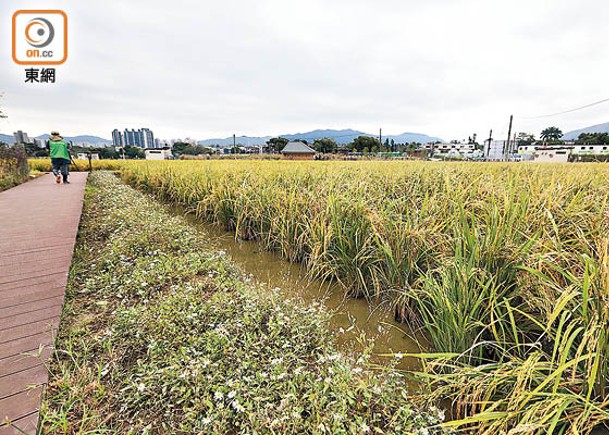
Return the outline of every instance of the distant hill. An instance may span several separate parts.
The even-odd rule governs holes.
[[[317,139],[328,138],[333,138],[338,144],[346,144],[361,136],[368,136],[377,137],[379,136],[351,129],[337,130],[328,129],[326,130],[316,130],[308,132],[292,134],[283,134],[278,136],[291,140],[306,140],[309,144]],[[386,139],[393,140],[397,143],[407,143],[414,142],[425,143],[441,141],[441,139],[423,134],[413,133],[405,133],[398,135],[391,135],[383,136],[383,140]],[[252,145],[256,146],[265,144],[268,140],[275,136],[253,137],[242,136],[236,138],[237,145]],[[222,147],[231,146],[233,143],[233,137],[218,139],[208,139],[199,141],[198,145],[211,146],[217,145]]]
[[[100,137],[88,135],[79,135],[81,136],[69,137],[64,137],[65,140],[71,141],[75,144],[79,144],[86,143],[96,146],[112,145],[112,140],[105,139]],[[14,136],[10,135],[0,134],[0,142],[4,142],[8,144],[14,144]],[[34,137],[37,139],[47,140],[49,137],[49,133]],[[32,136],[29,137],[32,138]]]
[[[603,123],[580,129],[571,131],[564,134],[562,138],[564,140],[576,140],[581,133],[609,133],[609,123]]]
[[[236,138],[237,145],[247,146],[248,145],[256,146],[265,144],[272,136],[260,137],[253,137],[241,136]],[[198,141],[198,144],[204,146],[212,146],[229,147],[233,145],[233,137],[229,137],[227,138],[207,139]]]
[[[87,135],[80,135],[73,137],[64,137],[64,139],[70,141],[74,142],[74,144],[87,143],[98,146],[112,145],[112,140],[105,139],[100,137]],[[50,137],[47,133],[42,135],[36,137],[36,138],[46,140]]]

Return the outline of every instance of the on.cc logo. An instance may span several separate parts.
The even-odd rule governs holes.
[[[13,14],[12,27],[12,56],[15,63],[19,65],[59,65],[64,63],[68,56],[68,18],[65,12],[58,10],[18,10]]]
[[[25,33],[26,39],[29,45],[36,48],[43,48],[52,43],[55,33],[54,27],[50,21],[42,17],[38,17],[30,20],[25,29]]]

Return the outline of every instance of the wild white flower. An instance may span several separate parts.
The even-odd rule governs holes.
[[[271,365],[275,365],[279,364],[283,362],[283,358],[276,358],[271,361]]]
[[[236,410],[234,411],[240,412],[244,412],[245,410],[245,408],[240,404],[238,400],[234,400],[231,404],[231,406]]]
[[[358,367],[356,367],[352,369],[353,373],[358,374],[362,372],[363,371],[362,368]]]
[[[138,393],[139,392],[143,392],[144,391],[146,387],[144,383],[140,383],[137,388]]]
[[[206,426],[207,425],[208,425],[213,421],[209,418],[206,417],[202,419],[201,423]]]
[[[445,417],[445,412],[446,411],[439,409],[437,414],[440,421],[444,421]]]
[[[404,358],[404,355],[401,353],[395,353],[394,356],[395,358],[400,360]]]
[[[224,396],[222,392],[220,391],[216,391],[214,394],[214,398],[217,400],[222,400]]]
[[[228,398],[232,399],[233,398],[236,396],[237,392],[234,390],[233,390],[228,393]]]
[[[363,423],[361,426],[361,429],[363,433],[367,433],[370,432],[370,428],[367,424]]]

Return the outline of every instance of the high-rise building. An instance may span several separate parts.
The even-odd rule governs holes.
[[[134,129],[130,130],[129,129],[125,129],[124,135],[125,145],[128,146],[136,146],[136,142],[135,135],[136,137],[136,132]]]
[[[15,144],[20,144],[31,143],[31,141],[27,133],[24,132],[20,130],[16,131],[18,132],[14,132]]]
[[[112,133],[113,146],[118,147],[123,147],[125,144],[125,139],[123,133],[118,130],[119,129],[114,129]]]
[[[154,135],[152,131],[151,130],[147,128],[143,128],[141,131],[141,136],[143,141],[142,147],[145,148],[156,148],[154,139]]]
[[[112,134],[114,146],[136,146],[142,148],[157,148],[155,141],[154,134],[149,128],[136,129],[125,129],[123,134],[117,129],[113,130]]]

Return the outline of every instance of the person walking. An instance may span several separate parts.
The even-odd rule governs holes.
[[[55,175],[57,184],[61,183],[63,178],[63,184],[69,184],[68,177],[69,173],[70,157],[68,149],[69,145],[57,131],[53,131],[47,144],[47,148],[50,150],[50,154],[53,174]]]

